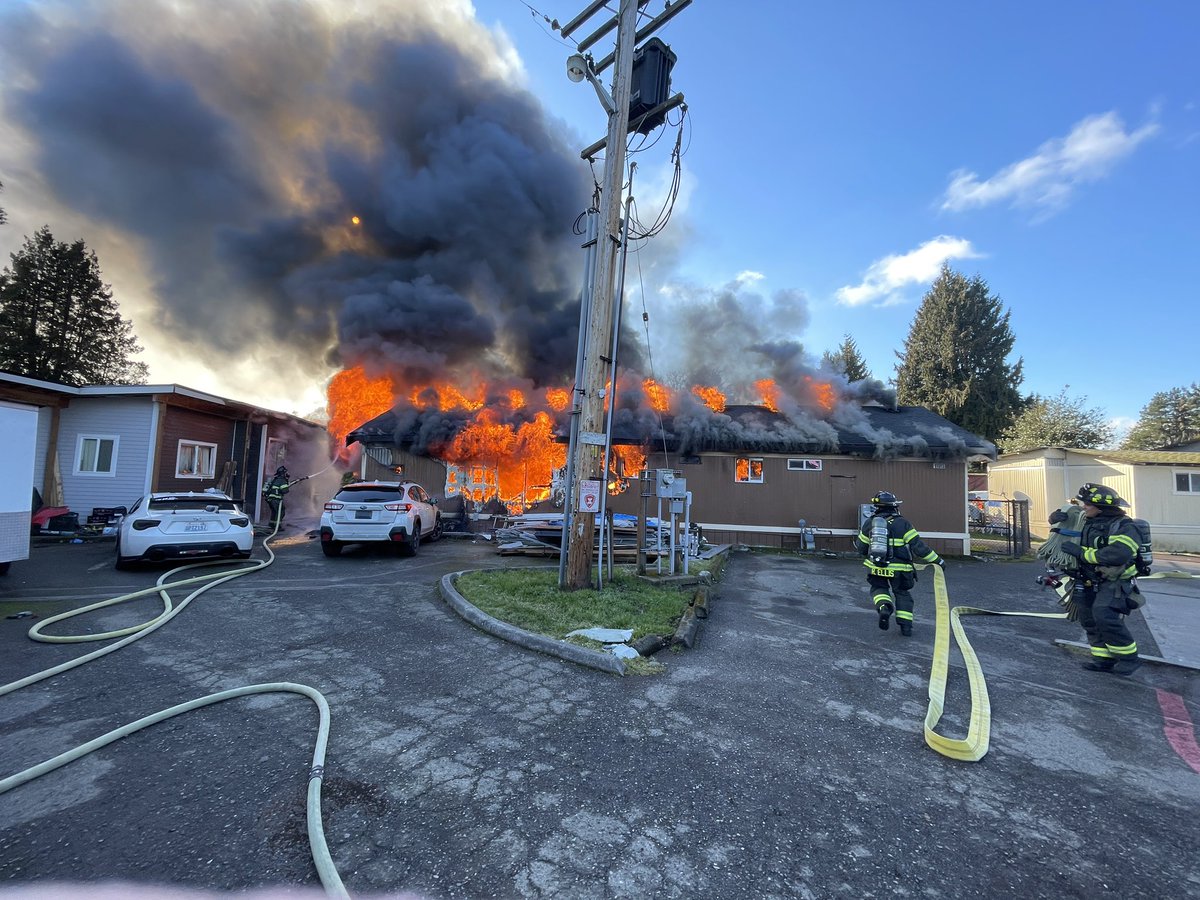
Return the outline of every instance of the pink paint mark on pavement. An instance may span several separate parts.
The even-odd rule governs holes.
[[[1197,742],[1194,726],[1183,698],[1172,692],[1156,689],[1157,698],[1164,720],[1164,734],[1172,748],[1181,759],[1196,773],[1200,775],[1200,746]]]

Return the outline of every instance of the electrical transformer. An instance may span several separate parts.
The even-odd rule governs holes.
[[[632,67],[629,118],[632,130],[645,136],[665,121],[665,112],[646,118],[634,127],[635,120],[668,100],[670,95],[670,74],[677,57],[667,45],[657,38],[652,38],[635,50]]]

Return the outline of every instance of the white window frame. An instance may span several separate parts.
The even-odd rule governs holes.
[[[764,483],[764,457],[735,457],[734,480],[736,484],[760,484]],[[747,462],[747,478],[743,480],[738,477],[738,461],[745,459]],[[758,463],[758,471],[759,473],[756,479],[753,474],[754,463]]]
[[[1178,470],[1172,470],[1172,484],[1173,494],[1180,496],[1200,496],[1200,469],[1180,469]],[[1187,475],[1189,478],[1189,486],[1195,488],[1185,491],[1180,491],[1176,485],[1177,478],[1181,475]]]
[[[212,480],[216,478],[217,453],[218,445],[214,443],[185,439],[180,439],[177,444],[175,477],[181,479]],[[185,447],[192,448],[211,448],[212,473],[185,473],[180,471],[180,456]]]
[[[108,435],[84,433],[80,433],[77,438],[73,471],[74,475],[85,477],[105,477],[112,478],[116,476],[120,435]],[[82,468],[84,442],[93,440],[97,442],[96,462],[100,455],[99,451],[101,442],[110,441],[112,445],[109,470],[87,470]]]
[[[789,458],[787,461],[787,471],[823,471],[823,460],[811,458]]]

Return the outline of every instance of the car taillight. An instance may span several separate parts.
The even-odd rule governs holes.
[[[328,502],[324,504],[324,510],[329,511],[336,511],[344,508],[345,504],[338,502]]]
[[[249,518],[243,517],[234,517],[229,520],[231,525],[239,528],[248,526],[250,522]]]
[[[412,507],[412,503],[390,503],[384,504],[384,508],[389,511],[397,512],[398,511],[408,513]]]
[[[137,519],[132,524],[132,529],[140,531],[145,530],[159,525],[161,520],[147,519]]]

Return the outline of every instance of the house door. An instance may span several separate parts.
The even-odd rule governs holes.
[[[830,477],[831,493],[830,527],[839,528],[858,528],[858,508],[861,501],[857,487],[856,476],[845,474],[835,474]]]

